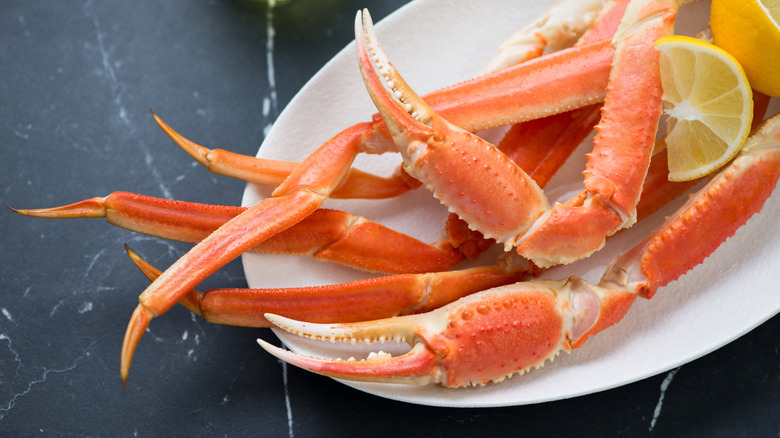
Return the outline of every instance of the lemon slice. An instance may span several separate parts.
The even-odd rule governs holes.
[[[694,38],[678,36],[660,38],[654,45],[660,53],[660,70],[663,90],[664,110],[668,117],[666,138],[669,168],[669,180],[684,181],[698,178],[714,171],[730,160],[741,148],[749,133],[753,111],[752,92],[746,76],[739,63],[730,55],[722,49]]]
[[[732,54],[742,65],[754,89],[770,96],[780,96],[780,35],[780,0],[713,0],[711,6],[711,28],[715,44]]]

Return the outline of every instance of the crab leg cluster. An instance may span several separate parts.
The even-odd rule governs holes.
[[[134,352],[151,319],[167,311],[199,283],[229,261],[271,237],[301,221],[315,211],[347,175],[356,154],[366,148],[375,152],[384,150],[389,142],[375,123],[364,123],[348,128],[330,140],[303,161],[273,193],[271,197],[251,207],[226,223],[199,243],[190,251],[172,265],[139,296],[139,304],[131,317],[122,347],[121,376],[125,383]],[[550,114],[550,107],[560,112],[584,106],[603,99],[611,54],[606,43],[594,43],[573,48],[570,52],[562,51],[480,79],[457,85],[458,93],[453,93],[451,88],[428,97],[451,119],[466,118],[471,124],[462,123],[467,129],[476,130],[527,120]],[[578,76],[576,97],[563,99],[570,93],[533,93],[535,87],[549,87],[556,77],[564,73],[560,57],[575,57],[584,67],[575,71]],[[474,113],[463,113],[462,98],[469,95]],[[513,111],[499,111],[500,106],[520,109]],[[497,114],[483,114],[488,108]]]
[[[135,349],[151,320],[179,303],[210,322],[259,327],[275,325],[307,337],[351,342],[399,339],[413,344],[410,353],[396,358],[382,353],[362,362],[308,358],[262,343],[263,347],[284,360],[326,375],[362,380],[440,384],[454,386],[483,383],[537,367],[621,319],[638,295],[650,298],[657,289],[696,265],[761,207],[777,180],[780,122],[776,116],[753,138],[740,156],[652,235],[615,261],[595,286],[573,276],[565,280],[525,280],[540,269],[586,257],[603,246],[606,238],[647,215],[696,184],[668,182],[663,142],[656,144],[656,129],[661,112],[658,54],[651,46],[658,37],[672,33],[676,12],[687,0],[567,1],[519,33],[482,76],[419,97],[394,68],[378,44],[368,11],[359,12],[355,24],[359,64],[367,89],[379,112],[372,120],[345,129],[299,163],[265,160],[204,147],[184,138],[153,113],[154,120],[173,141],[210,171],[276,187],[272,196],[248,208],[212,206],[159,199],[121,192],[56,208],[14,211],[39,218],[104,217],[110,223],[135,231],[197,244],[192,250],[162,273],[130,252],[132,259],[153,283],[142,294],[129,323],[122,349],[121,376],[125,383]],[[307,255],[369,271],[396,274],[343,284],[299,288],[195,291],[196,284],[245,251]],[[388,198],[425,185],[451,212],[440,241],[426,243],[350,213],[320,208],[326,198]],[[585,173],[585,190],[566,202],[550,205],[542,188],[595,127],[597,133]],[[404,166],[389,177],[379,177],[351,168],[357,153],[399,152]],[[466,258],[473,259],[497,241],[518,254],[505,256],[494,266],[447,271]],[[482,140],[475,132],[512,124],[497,147]],[[728,193],[738,190],[745,201],[731,206]],[[733,220],[725,228],[716,221],[724,216]]]
[[[526,270],[512,264],[511,259],[491,267],[476,267],[453,271],[394,275],[355,281],[343,284],[307,287],[267,289],[212,289],[203,293],[193,290],[178,302],[189,310],[211,323],[255,327],[270,327],[274,326],[264,317],[268,313],[282,313],[295,318],[316,322],[361,321],[427,312],[464,297],[483,290],[520,281],[527,278]],[[139,268],[151,281],[155,280],[162,273],[128,249],[128,253]]]

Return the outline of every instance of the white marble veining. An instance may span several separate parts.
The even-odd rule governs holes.
[[[89,350],[97,343],[94,340],[90,341],[89,345],[82,350],[80,355],[67,364],[60,367],[52,368],[44,366],[26,366],[21,356],[15,349],[11,338],[4,333],[0,333],[0,342],[5,343],[11,355],[16,366],[14,373],[14,379],[8,382],[2,382],[4,386],[0,400],[0,421],[4,419],[13,409],[16,405],[18,400],[28,394],[38,385],[45,383],[49,375],[54,374],[61,374],[69,372],[77,368],[80,362],[89,356]]]
[[[263,100],[262,114],[265,118],[264,137],[268,134],[278,114],[278,101],[274,57],[274,41],[276,33],[274,22],[274,10],[276,6],[276,0],[268,0],[268,4],[266,14],[266,51],[268,94]],[[291,404],[288,380],[288,365],[284,362],[280,362],[282,369],[282,375],[288,430],[288,437],[293,438],[294,434],[293,421],[293,414]]]
[[[107,79],[117,111],[116,116],[132,135],[136,130],[135,126],[123,102],[123,89],[116,72],[116,67],[122,66],[120,61],[112,62],[111,55],[112,48],[106,46],[106,41],[107,36],[101,28],[99,19],[93,16],[92,19],[95,30],[97,42],[97,46],[102,62],[102,76]],[[151,175],[164,197],[170,199],[174,198],[170,189],[158,167],[155,162],[155,157],[143,141],[139,140],[137,143],[141,148],[143,152],[144,160]]]
[[[661,411],[666,392],[674,377],[679,371],[682,367],[678,367],[668,372],[666,376],[662,382],[660,388],[660,393],[658,401],[653,413],[653,414],[648,430],[652,431],[655,427],[661,413]]]

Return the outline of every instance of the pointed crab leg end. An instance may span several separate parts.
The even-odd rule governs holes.
[[[364,360],[356,360],[352,358],[347,360],[337,359],[326,359],[304,356],[275,346],[258,338],[257,343],[269,353],[281,360],[303,369],[333,378],[362,381],[424,385],[432,383],[441,383],[440,378],[443,374],[440,370],[438,358],[421,344],[417,344],[409,353],[398,357],[394,357],[382,352],[374,353]]]
[[[130,249],[128,245],[125,245],[125,249],[132,261],[145,277],[151,281],[156,280],[162,273],[162,272],[144,260],[136,253]],[[203,313],[200,307],[200,304],[203,294],[193,289],[178,302],[194,314],[203,318]]]
[[[295,335],[311,339],[335,342],[355,343],[359,342],[366,343],[378,342],[382,343],[391,340],[412,345],[417,336],[416,332],[420,327],[414,315],[351,323],[313,323],[299,321],[266,312],[265,318],[270,322],[278,327]]]
[[[284,317],[276,314],[266,313],[264,315],[267,320],[276,326],[295,335],[312,339],[323,340],[328,340],[332,342],[342,341],[351,339],[349,331],[344,329],[344,324],[338,324],[309,323]]]
[[[121,354],[120,373],[122,382],[123,390],[125,389],[129,370],[135,350],[142,336],[154,315],[147,309],[143,305],[139,304],[134,311],[129,323],[127,329],[123,343]]]
[[[274,356],[278,359],[297,366],[304,368],[301,364],[298,363],[298,358],[305,358],[302,356],[285,349],[277,347],[273,345],[262,339],[258,338],[257,342],[265,351]]]
[[[364,360],[346,359],[327,359],[304,356],[275,347],[258,339],[261,346],[276,357],[298,367],[320,374],[335,378],[363,381],[413,384],[446,383],[446,373],[438,356],[421,343],[415,343],[409,352],[397,357],[381,351],[372,353]],[[383,342],[390,339],[411,344],[416,326],[410,317],[400,317],[361,323],[339,324],[319,324],[302,322],[272,314],[265,314],[266,319],[279,327],[296,335],[312,339],[346,342]]]
[[[371,98],[394,137],[404,132],[419,130],[427,131],[432,119],[436,115],[433,111],[407,84],[390,62],[381,47],[374,32],[373,24],[368,9],[357,12],[355,24],[355,35],[359,59],[359,66],[366,86]]]
[[[64,218],[93,218],[106,217],[105,198],[95,197],[67,205],[57,207],[37,209],[16,209],[7,205],[7,208],[16,213],[27,216],[42,218],[53,218],[57,219]]]
[[[174,130],[168,125],[155,113],[150,108],[150,111],[155,121],[158,125],[166,134],[170,139],[202,165],[208,168],[210,167],[210,163],[208,157],[210,150],[189,140]]]

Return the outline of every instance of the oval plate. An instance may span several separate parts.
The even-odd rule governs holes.
[[[346,382],[354,388],[387,398],[430,406],[487,407],[529,404],[574,397],[623,385],[663,372],[707,354],[751,330],[780,311],[780,298],[773,276],[780,271],[780,234],[771,231],[780,213],[780,200],[774,195],[759,214],[698,267],[660,291],[652,301],[639,300],[620,323],[588,341],[583,348],[561,356],[543,368],[498,384],[453,390],[431,385],[422,387]],[[547,6],[531,0],[518,1],[418,0],[405,6],[377,24],[377,34],[385,50],[405,79],[422,94],[471,77],[492,57],[500,42],[540,15]],[[353,42],[336,56],[304,86],[278,118],[256,156],[278,160],[299,161],[345,127],[368,120],[375,110],[361,81]],[[428,242],[436,241],[448,212],[424,190],[417,190],[395,199],[377,201],[355,200],[329,200],[323,205],[365,217]],[[242,256],[249,287],[286,287],[331,284],[367,278],[369,274],[304,257],[246,254]],[[575,274],[592,281],[597,280],[607,263],[618,253],[648,233],[678,206],[679,202],[610,240],[606,248],[590,259],[544,274],[551,279]],[[574,156],[550,184],[552,197],[580,190],[584,156]],[[338,357],[333,344],[312,342],[277,331],[277,335],[290,349],[305,354]],[[678,33],[691,33],[708,21],[708,2],[699,2],[684,8],[678,20]],[[356,168],[388,176],[401,161],[397,154],[357,157]],[[243,205],[251,205],[269,195],[269,190],[250,183],[244,194]],[[341,357],[359,356],[365,348],[338,344]]]

